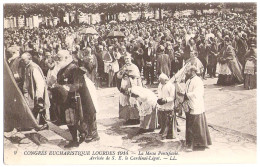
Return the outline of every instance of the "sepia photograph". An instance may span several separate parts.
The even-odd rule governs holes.
[[[24,2],[11,3],[3,0],[3,54],[3,160],[5,165],[52,165],[65,164],[69,165],[108,164],[227,164],[257,164],[257,2],[169,2],[165,3],[145,2],[103,3],[97,1],[80,3],[76,1],[69,3],[62,2],[58,3]]]

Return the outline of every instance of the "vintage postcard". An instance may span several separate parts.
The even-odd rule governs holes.
[[[257,160],[257,9],[257,2],[194,2],[153,3],[149,2],[123,3],[39,3],[11,3],[5,0],[3,4],[3,75],[4,153],[3,163],[11,165],[100,164],[243,164],[255,164]]]

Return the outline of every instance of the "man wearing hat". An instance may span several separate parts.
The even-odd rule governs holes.
[[[154,71],[155,55],[155,50],[154,50],[152,41],[150,41],[149,40],[148,45],[144,50],[144,75],[147,82],[146,84],[153,84],[154,80]]]
[[[157,76],[158,76],[162,73],[166,74],[169,78],[170,77],[171,65],[171,60],[169,56],[170,55],[165,54],[165,49],[163,45],[160,45],[158,49],[157,50]]]

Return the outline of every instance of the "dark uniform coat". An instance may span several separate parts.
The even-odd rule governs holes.
[[[77,128],[81,133],[85,133],[91,135],[97,132],[96,123],[96,113],[89,109],[86,99],[88,95],[86,95],[86,91],[83,90],[86,89],[86,85],[84,85],[84,72],[78,68],[74,61],[72,62],[64,68],[59,71],[57,75],[57,82],[60,86],[54,88],[53,93],[53,98],[58,105],[59,110],[61,114],[60,115],[64,121],[65,119],[66,124],[71,125],[77,126]]]

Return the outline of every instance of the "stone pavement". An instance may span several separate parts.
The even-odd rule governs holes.
[[[166,157],[167,162],[162,160],[154,161],[147,161],[145,162],[151,164],[174,163],[174,164],[181,163],[252,163],[256,162],[256,143],[248,138],[214,128],[214,126],[209,128],[213,144],[210,148],[203,151],[199,151],[188,153],[184,151],[185,147],[185,120],[178,117],[178,121],[181,131],[178,135],[178,139],[170,140],[161,140],[158,129],[154,132],[140,135],[136,135],[139,125],[123,125],[123,120],[118,119],[118,101],[119,93],[116,88],[98,89],[100,111],[97,114],[98,129],[101,140],[91,143],[82,143],[79,148],[74,148],[70,150],[84,151],[88,150],[103,151],[128,151],[129,153],[137,156],[138,151],[169,151],[178,152],[174,158],[178,161],[169,161],[169,157]],[[215,81],[210,79],[205,81],[205,102],[207,113],[208,122],[216,124],[223,127],[230,128],[243,131],[247,133],[255,134],[254,129],[256,129],[256,110],[254,110],[256,94],[254,90],[250,91],[246,90],[238,91],[242,88],[238,86],[226,88],[220,88],[211,84]],[[5,155],[17,154],[18,155],[23,154],[25,150],[65,150],[63,146],[67,143],[63,138],[48,129],[39,133],[25,132],[19,132],[5,133],[4,143]],[[42,162],[36,160],[37,157],[28,156],[19,159],[19,162],[25,163],[35,157],[36,164]],[[26,137],[33,136],[30,134],[39,135],[39,145],[34,143]],[[77,164],[92,163],[81,157],[73,157],[73,160],[77,159]],[[55,164],[60,162],[48,157],[48,162]],[[65,158],[59,163],[71,160],[69,156]],[[11,161],[7,156],[6,162]],[[243,107],[239,105],[250,104]],[[252,132],[248,130],[251,127]],[[64,125],[62,128],[67,129]],[[244,114],[250,115],[245,116]],[[99,161],[93,162],[98,163]]]

